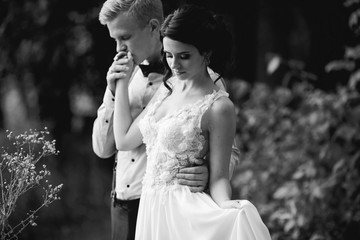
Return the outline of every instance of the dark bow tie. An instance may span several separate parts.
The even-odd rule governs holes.
[[[149,64],[150,65],[139,64],[139,66],[144,76],[145,77],[149,77],[147,76],[151,73],[155,73],[164,74],[165,70],[165,69],[164,65],[160,62],[159,63]]]

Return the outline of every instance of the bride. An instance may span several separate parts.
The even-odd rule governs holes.
[[[126,57],[120,60],[128,70],[121,73],[121,77],[116,84],[114,119],[114,126],[116,146],[118,150],[130,150],[145,142],[148,157],[137,221],[136,240],[201,239],[246,239],[267,240],[272,239],[255,206],[246,200],[231,200],[231,188],[229,180],[229,163],[235,131],[235,119],[234,106],[227,93],[215,85],[208,72],[208,67],[219,73],[224,69],[228,52],[230,39],[223,23],[210,12],[202,8],[193,6],[184,6],[171,14],[166,18],[161,30],[163,40],[164,62],[168,70],[163,83],[145,110],[135,119],[131,119],[128,96],[128,85],[134,66],[130,51]],[[180,169],[194,164],[194,158],[207,157],[210,175],[208,193],[203,192],[193,193],[186,187],[177,183],[177,174]]]

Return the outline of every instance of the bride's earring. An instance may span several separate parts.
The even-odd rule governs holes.
[[[204,59],[206,66],[209,66],[210,64],[210,58],[212,54],[212,51],[208,51],[210,52],[206,52],[204,55]]]
[[[210,65],[210,57],[207,53],[204,57],[205,65],[208,66]]]

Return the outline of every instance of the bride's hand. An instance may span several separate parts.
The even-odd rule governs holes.
[[[114,93],[116,82],[119,80],[123,81],[124,80],[129,80],[134,69],[134,62],[132,54],[129,52],[124,51],[120,51],[114,58],[114,62],[113,63],[109,69],[107,75],[107,81],[109,89]]]
[[[226,209],[241,209],[242,207],[242,200],[229,200],[222,202],[220,205],[221,208]]]
[[[132,74],[134,69],[134,62],[133,57],[131,53],[132,52],[127,52],[126,56],[119,60],[118,59],[118,63],[124,66],[125,67],[123,72],[122,72],[123,74],[121,79],[126,80],[130,80]]]

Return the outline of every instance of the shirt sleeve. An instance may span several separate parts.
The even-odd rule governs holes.
[[[97,117],[94,122],[93,126],[92,139],[92,144],[93,150],[96,155],[101,158],[108,158],[112,156],[112,155],[116,153],[116,149],[113,128],[114,101],[114,97],[110,90],[107,88],[104,95],[103,102],[99,108],[97,112]]]
[[[231,180],[234,172],[234,170],[237,164],[239,164],[240,160],[240,151],[238,147],[237,148],[236,138],[235,138],[232,146],[232,150],[230,159],[229,168],[229,180]]]

